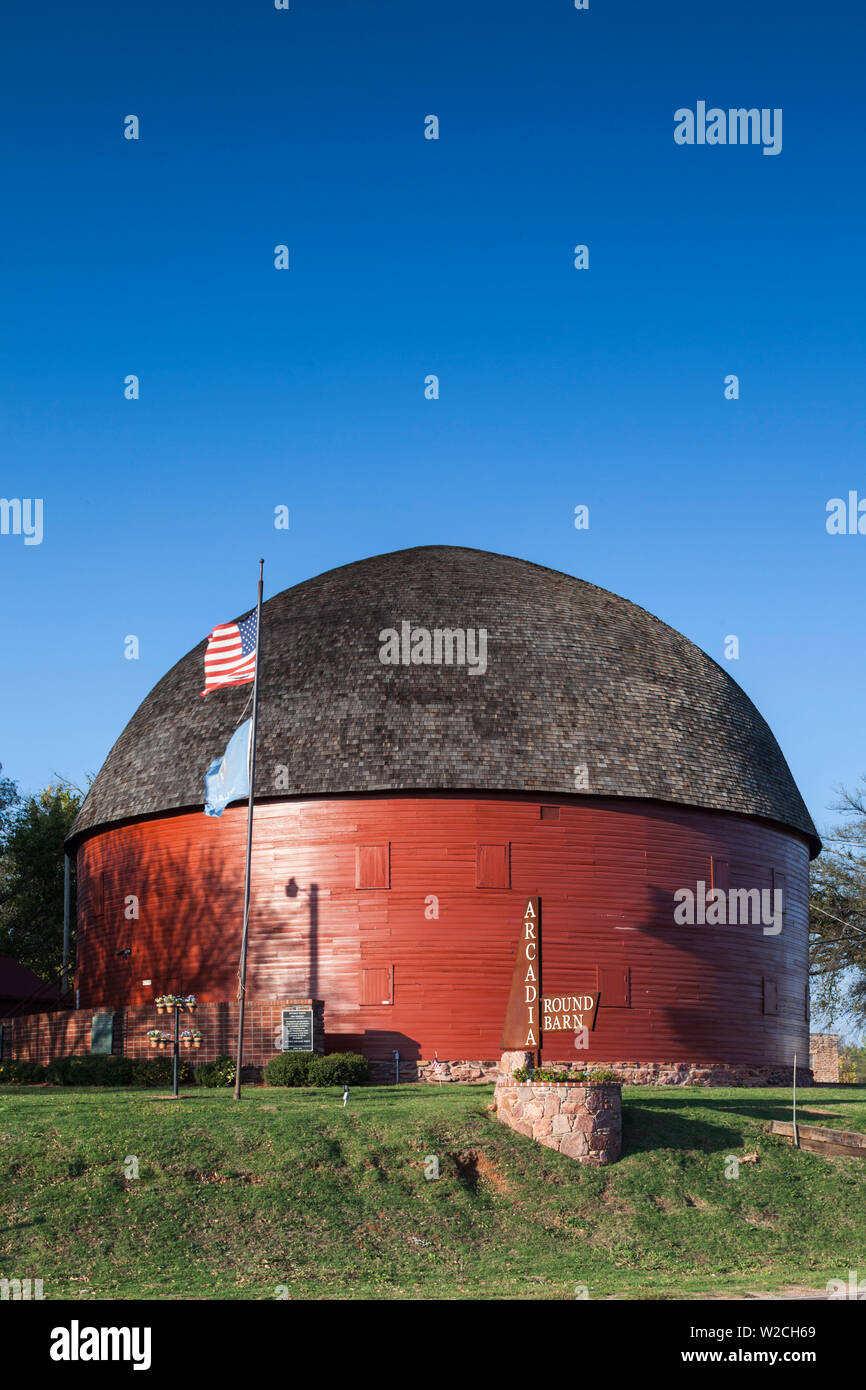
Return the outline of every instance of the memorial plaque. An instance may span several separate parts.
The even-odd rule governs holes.
[[[313,1040],[313,1010],[305,1008],[289,1008],[282,1011],[282,1052],[310,1052],[314,1051]]]
[[[91,1041],[91,1054],[111,1055],[113,1042],[114,1018],[114,1012],[92,1016]]]

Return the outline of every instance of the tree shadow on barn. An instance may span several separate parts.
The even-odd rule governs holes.
[[[185,850],[152,844],[145,834],[128,840],[123,854],[106,866],[103,913],[99,917],[80,903],[87,919],[83,932],[79,923],[79,958],[76,964],[76,979],[81,984],[82,1007],[116,1003],[121,999],[138,1006],[165,992],[187,993],[200,990],[200,979],[206,970],[208,994],[233,998],[237,992],[237,966],[243,910],[244,856],[238,853],[240,838],[236,832],[227,843],[215,844],[211,853],[200,855],[192,866]],[[237,924],[236,945],[226,948],[226,923]],[[137,918],[125,916],[130,895],[135,898]]]
[[[105,866],[104,910],[98,914],[86,901],[79,906],[86,923],[80,935],[77,981],[81,983],[82,1007],[149,1004],[159,993],[195,993],[216,1000],[234,1001],[237,997],[244,896],[245,855],[244,850],[245,815],[215,828],[213,845],[197,846],[193,861],[188,847],[153,841],[147,836],[148,822],[124,843],[123,852]],[[275,908],[265,869],[257,864],[254,844],[247,980],[247,999],[318,995],[319,884],[301,886],[291,877],[284,889],[289,916]],[[130,895],[135,899],[138,916],[130,920],[126,915]],[[296,917],[300,928],[296,942],[293,930]]]

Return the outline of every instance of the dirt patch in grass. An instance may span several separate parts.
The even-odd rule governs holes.
[[[654,1195],[650,1199],[656,1207],[664,1213],[677,1212],[682,1209],[682,1202],[666,1196]]]
[[[455,1164],[460,1181],[472,1192],[476,1192],[481,1181],[488,1183],[495,1191],[502,1195],[509,1194],[512,1188],[490,1159],[483,1151],[469,1150],[447,1155]]]
[[[749,1225],[772,1230],[778,1227],[778,1218],[769,1216],[757,1211],[751,1210],[744,1213],[744,1218]]]
[[[607,1184],[601,1193],[601,1201],[606,1208],[612,1212],[619,1214],[634,1215],[634,1207],[619,1195],[613,1184]]]
[[[799,1284],[789,1286],[773,1291],[720,1292],[714,1291],[694,1295],[688,1294],[678,1296],[687,1299],[697,1298],[714,1301],[749,1300],[772,1301],[793,1300],[826,1300],[828,1296],[827,1288],[819,1289]]]
[[[236,1173],[204,1172],[193,1169],[188,1169],[183,1171],[183,1177],[190,1181],[207,1184],[216,1184],[237,1183],[246,1185],[264,1183],[266,1180],[265,1176],[241,1172]]]

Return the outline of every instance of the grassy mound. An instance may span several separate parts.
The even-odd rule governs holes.
[[[820,1287],[866,1261],[866,1162],[806,1154],[765,1132],[768,1118],[789,1118],[790,1095],[778,1090],[624,1088],[624,1158],[609,1169],[590,1169],[513,1133],[489,1114],[492,1087],[406,1086],[357,1090],[344,1110],[339,1091],[248,1089],[239,1106],[226,1091],[190,1090],[177,1102],[133,1091],[0,1088],[0,1275],[43,1279],[45,1297],[180,1299],[356,1298],[574,1298],[582,1285],[591,1297],[683,1297],[700,1290],[768,1289],[794,1283]],[[846,1128],[866,1128],[866,1087],[849,1087],[804,1094],[804,1105],[831,1111]]]

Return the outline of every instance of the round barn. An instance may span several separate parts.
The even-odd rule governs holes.
[[[399,1052],[402,1079],[430,1076],[434,1057],[455,1078],[488,1075],[499,1056],[523,910],[529,895],[542,899],[544,994],[599,997],[587,1050],[575,1052],[574,1034],[544,1036],[543,1059],[613,1064],[633,1079],[771,1081],[789,1077],[794,1054],[808,1057],[807,905],[809,860],[820,848],[814,826],[769,726],[727,671],[672,628],[623,598],[573,577],[522,560],[470,549],[431,545],[345,565],[279,593],[264,603],[247,999],[321,999],[327,1049],[362,1051],[389,1077]],[[243,898],[247,803],[231,804],[219,818],[204,815],[204,772],[248,713],[251,685],[223,688],[202,697],[204,641],[176,664],[147,696],[113,747],[74,825],[69,847],[77,862],[79,1006],[135,1009],[166,988],[195,992],[201,1003],[235,1001]],[[250,1041],[250,1060],[260,1062],[275,1049],[274,1037]]]

